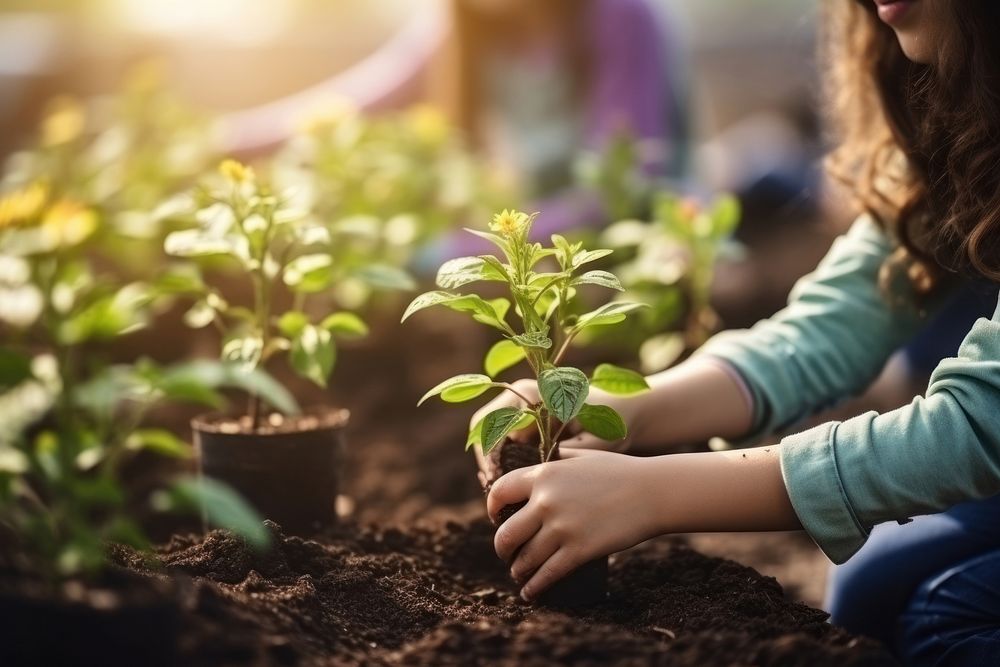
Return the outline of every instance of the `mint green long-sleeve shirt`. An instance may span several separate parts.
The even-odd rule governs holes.
[[[868,413],[840,423],[828,423],[781,440],[781,469],[791,502],[803,526],[833,562],[844,562],[859,549],[876,523],[940,511],[963,501],[987,497],[1000,492],[1000,306],[991,319],[979,318],[965,339],[956,357],[942,361],[933,373],[925,396],[915,398],[909,405],[884,414]],[[754,403],[754,435],[786,429],[805,416],[863,390],[878,373],[891,353],[913,335],[925,319],[910,299],[887,299],[878,285],[878,269],[895,246],[870,217],[862,216],[834,245],[814,273],[802,279],[792,291],[787,308],[749,330],[726,332],[712,338],[700,352],[728,361],[745,381]]]

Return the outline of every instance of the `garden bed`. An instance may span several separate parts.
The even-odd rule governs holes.
[[[612,559],[610,597],[594,608],[564,613],[522,604],[492,549],[492,529],[483,519],[469,523],[436,522],[405,530],[346,525],[315,540],[283,536],[277,526],[269,523],[277,546],[268,554],[255,554],[240,540],[220,531],[202,536],[177,536],[157,551],[167,573],[178,579],[183,609],[181,659],[182,665],[265,664],[342,665],[382,664],[437,665],[661,664],[666,665],[893,665],[878,646],[827,624],[825,613],[787,599],[777,581],[730,561],[704,556],[676,538],[650,542]],[[118,561],[144,569],[142,562],[123,550]]]

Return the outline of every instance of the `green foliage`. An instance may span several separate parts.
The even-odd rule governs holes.
[[[457,221],[480,219],[501,199],[509,200],[514,193],[463,146],[461,135],[436,108],[421,105],[399,112],[369,116],[343,103],[331,105],[322,113],[309,120],[275,159],[272,173],[277,187],[296,187],[303,195],[303,205],[328,223],[340,239],[332,257],[337,265],[357,256],[393,267],[410,265],[416,250],[452,229]],[[374,279],[367,275],[368,284],[351,275],[335,288],[341,297],[366,294]],[[394,289],[413,288],[395,283]],[[358,302],[345,302],[350,307],[358,307]]]
[[[639,351],[645,372],[661,370],[674,362],[684,351],[700,346],[717,327],[717,318],[710,304],[710,293],[716,265],[740,219],[738,200],[730,196],[720,196],[706,208],[692,200],[662,193],[653,199],[652,219],[648,224],[628,219],[611,225],[601,236],[605,243],[631,252],[631,258],[615,268],[628,295],[652,306],[637,322],[642,341]]]
[[[633,372],[602,364],[591,380],[579,369],[561,363],[575,338],[590,328],[616,325],[643,305],[629,302],[611,302],[583,315],[577,315],[577,287],[590,285],[620,291],[621,286],[616,276],[603,270],[580,270],[584,266],[608,256],[610,250],[587,250],[555,234],[550,248],[528,240],[534,216],[507,210],[495,216],[488,232],[472,231],[497,246],[500,254],[458,258],[445,263],[438,272],[437,283],[442,289],[417,296],[405,310],[403,320],[431,306],[441,306],[470,314],[476,320],[500,332],[504,338],[491,347],[483,363],[488,375],[469,374],[452,377],[430,390],[419,403],[437,395],[449,403],[474,399],[494,388],[516,392],[512,385],[495,379],[498,374],[524,361],[528,364],[538,384],[540,400],[534,402],[523,396],[526,406],[495,409],[471,427],[466,447],[478,444],[488,453],[512,432],[536,424],[539,435],[539,460],[549,461],[565,425],[576,419],[583,429],[613,441],[625,437],[624,422],[611,407],[586,404],[592,383],[611,393],[632,394],[646,388],[644,379]],[[451,291],[484,280],[504,283],[509,296],[488,301],[476,294]]]
[[[185,290],[196,299],[184,320],[192,327],[215,325],[222,335],[221,357],[247,373],[263,370],[275,356],[287,354],[289,365],[297,374],[325,388],[337,357],[337,339],[364,336],[368,328],[357,314],[342,310],[318,319],[309,315],[308,299],[334,289],[344,280],[359,280],[373,287],[409,287],[409,278],[397,268],[369,263],[368,258],[353,255],[349,262],[341,251],[342,232],[299,206],[291,192],[275,193],[250,167],[229,159],[220,164],[218,180],[206,182],[192,199],[196,207],[187,216],[188,227],[169,233],[164,242],[166,253],[194,261],[227,260],[247,277],[253,297],[250,304],[231,304],[218,289],[201,280],[192,281]],[[268,398],[252,390],[248,411],[256,425],[261,416],[260,398]],[[275,312],[282,291],[294,305],[286,312]],[[268,401],[273,408],[282,409],[281,405]]]

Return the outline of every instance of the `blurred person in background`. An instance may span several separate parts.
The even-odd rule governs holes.
[[[833,622],[887,643],[907,665],[995,665],[1000,655],[1000,414],[1000,146],[1000,4],[985,0],[827,0],[827,67],[838,143],[828,167],[854,196],[862,213],[814,271],[795,286],[786,309],[748,330],[720,333],[680,366],[649,377],[650,392],[623,398],[592,390],[586,401],[616,408],[628,427],[628,437],[612,444],[569,425],[560,460],[508,472],[493,483],[486,505],[493,519],[504,506],[527,503],[497,529],[494,546],[529,600],[579,565],[665,533],[805,529],[834,563],[846,563],[833,577],[829,604]],[[753,441],[800,425],[802,419],[860,391],[872,381],[890,355],[924,329],[943,346],[946,331],[925,328],[936,314],[963,337],[955,356],[936,363],[926,390],[901,408],[820,424],[765,447],[674,455],[679,446],[718,437]],[[992,302],[992,317],[960,319],[953,314],[970,294],[976,304]],[[478,412],[472,423],[500,406],[519,405],[522,399],[506,393]],[[536,382],[516,382],[519,395],[538,397]],[[909,354],[919,357],[919,338]]]
[[[600,151],[609,141],[625,133],[638,142],[642,172],[653,178],[681,178],[686,171],[689,135],[681,50],[661,7],[648,0],[451,0],[446,4],[427,1],[399,34],[361,63],[309,89],[271,103],[227,116],[219,125],[225,149],[231,154],[247,156],[270,150],[289,138],[304,118],[340,98],[368,113],[424,102],[437,103],[463,132],[469,143],[499,164],[512,168],[541,213],[534,229],[539,236],[577,226],[607,222],[599,197],[575,186],[572,167],[582,150]]]

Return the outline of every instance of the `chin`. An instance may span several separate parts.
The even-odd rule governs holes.
[[[906,58],[915,63],[927,65],[933,64],[935,59],[935,54],[934,49],[928,47],[926,40],[921,40],[913,36],[897,35],[898,37],[901,49]]]

